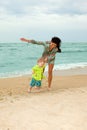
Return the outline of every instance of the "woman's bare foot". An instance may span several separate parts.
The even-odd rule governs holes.
[[[48,87],[47,90],[50,91],[52,90],[51,87]]]

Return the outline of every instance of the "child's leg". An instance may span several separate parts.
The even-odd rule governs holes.
[[[35,81],[36,83],[35,79],[32,78],[31,83],[30,81],[30,85],[28,89],[28,92],[31,92],[33,86],[34,88],[35,84]]]
[[[41,87],[41,80],[37,81],[36,81],[35,85],[35,89],[39,92],[39,91]]]
[[[39,90],[41,87],[35,86],[35,89]]]
[[[31,85],[28,89],[29,94],[30,93],[32,89]]]
[[[35,87],[35,88],[40,89],[41,85],[41,80],[37,81],[36,80]]]
[[[35,86],[36,91],[34,92],[40,92],[41,87]]]

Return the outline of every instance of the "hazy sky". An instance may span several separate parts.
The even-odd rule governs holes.
[[[37,40],[49,40],[54,36],[58,36],[65,42],[69,41],[74,42],[76,41],[81,42],[87,41],[87,0],[31,0],[33,1],[27,0],[4,0],[0,1],[0,42],[19,42],[20,37],[24,37]]]

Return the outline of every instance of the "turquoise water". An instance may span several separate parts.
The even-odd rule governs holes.
[[[35,65],[37,60],[41,55],[43,50],[43,46],[36,45],[25,43],[0,43],[0,77],[10,77],[22,75],[29,74],[31,73],[31,68]],[[55,68],[53,69],[58,69],[60,70],[65,69],[69,69],[79,67],[83,67],[87,66],[87,43],[62,43],[61,45],[62,53],[57,53],[56,58],[55,64]]]

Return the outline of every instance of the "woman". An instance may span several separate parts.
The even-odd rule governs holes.
[[[60,46],[61,42],[61,39],[57,37],[53,37],[49,43],[48,41],[44,42],[38,41],[26,39],[25,38],[21,38],[20,40],[26,42],[36,44],[45,46],[44,47],[44,52],[42,53],[42,57],[46,57],[47,58],[48,68],[48,88],[50,91],[52,79],[52,76],[53,78],[52,74],[54,66],[55,58],[55,56],[57,52],[61,52]]]

